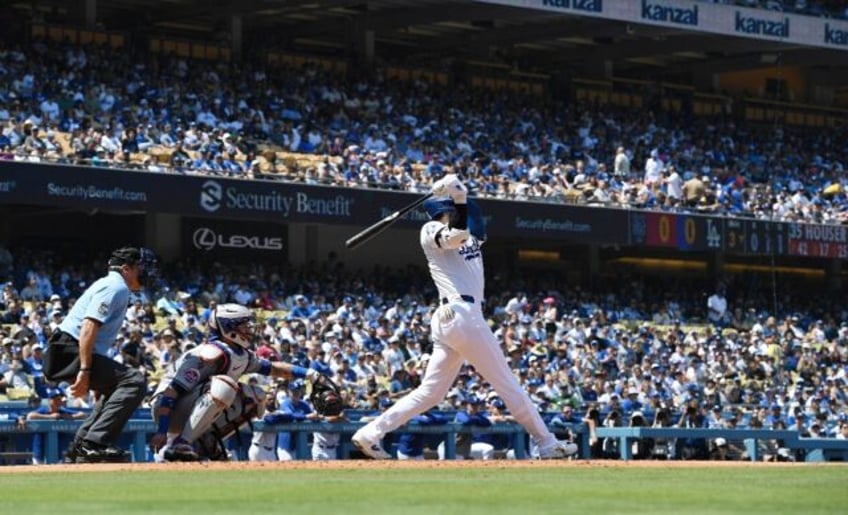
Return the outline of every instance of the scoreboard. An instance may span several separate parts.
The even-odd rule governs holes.
[[[728,253],[746,255],[786,255],[786,239],[784,233],[783,224],[759,220],[735,219],[723,219],[723,250]]]
[[[788,255],[797,256],[804,256],[839,259],[848,259],[848,227],[844,226],[831,225],[787,223],[788,229]]]
[[[817,257],[835,259],[848,259],[848,226],[781,222],[748,218],[733,218],[664,212],[631,212],[630,235],[631,244],[675,249],[686,252],[709,251],[722,251],[729,254],[744,255]]]

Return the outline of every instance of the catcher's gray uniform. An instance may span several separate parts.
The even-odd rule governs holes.
[[[197,442],[202,453],[211,458],[222,458],[221,441],[253,418],[261,416],[264,411],[264,393],[260,388],[236,382],[243,374],[258,373],[265,375],[271,374],[271,362],[257,357],[253,351],[213,340],[187,351],[168,367],[153,396],[151,405],[155,421],[163,393],[169,386],[179,393],[169,426],[169,442],[178,436],[190,443]],[[217,402],[204,401],[208,392]]]

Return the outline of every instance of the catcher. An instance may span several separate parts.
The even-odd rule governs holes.
[[[158,424],[158,429],[150,443],[159,461],[196,461],[201,459],[220,460],[229,459],[223,441],[253,419],[263,415],[265,403],[263,390],[257,386],[239,383],[238,379],[245,374],[256,373],[289,379],[304,378],[316,383],[322,376],[315,370],[259,358],[252,349],[257,331],[256,316],[250,309],[238,304],[223,304],[217,306],[208,319],[208,337],[205,343],[186,352],[170,365],[151,400],[153,418]],[[338,394],[338,388],[318,387],[313,392],[321,406],[332,405],[334,396]]]

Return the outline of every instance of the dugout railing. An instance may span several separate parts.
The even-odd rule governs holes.
[[[820,461],[829,460],[848,461],[848,440],[831,438],[803,438],[794,430],[621,427],[611,428],[596,428],[596,438],[614,438],[619,440],[620,460],[633,459],[632,442],[643,438],[670,439],[680,440],[696,438],[744,440],[749,459],[755,461],[761,458],[757,445],[760,440],[781,440],[784,447],[794,450],[803,449],[806,453],[806,461]],[[19,427],[15,421],[0,421],[0,439],[6,439],[5,453],[20,456],[31,450],[27,443],[35,433],[41,433],[44,463],[58,463],[61,458],[60,435],[65,441],[81,426],[82,421],[27,421],[26,427]],[[455,423],[434,426],[406,425],[395,433],[417,433],[444,436],[446,459],[456,459],[456,435],[463,433],[508,435],[517,459],[526,458],[526,433],[520,425],[513,423],[498,424],[488,427],[470,427]],[[255,421],[252,428],[257,431],[291,432],[295,445],[295,458],[300,459],[311,459],[309,435],[314,432],[331,432],[342,433],[338,456],[347,457],[352,449],[349,436],[364,424],[360,422],[329,423],[323,422],[299,422],[270,425]],[[129,420],[120,442],[131,450],[134,462],[150,461],[151,456],[147,443],[157,426],[150,420]],[[569,426],[550,426],[553,431],[561,431],[566,427],[570,429],[580,450],[579,457],[585,459],[591,458],[588,427],[583,423]],[[241,441],[249,444],[250,432],[240,434]],[[246,456],[247,447],[243,444],[239,454],[242,459]]]

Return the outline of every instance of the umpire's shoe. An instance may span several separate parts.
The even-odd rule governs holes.
[[[130,454],[126,451],[113,445],[105,445],[84,440],[77,446],[76,457],[76,463],[121,463],[130,461]]]
[[[79,453],[79,449],[80,443],[75,440],[69,446],[64,455],[63,460],[63,464],[75,464]]]

